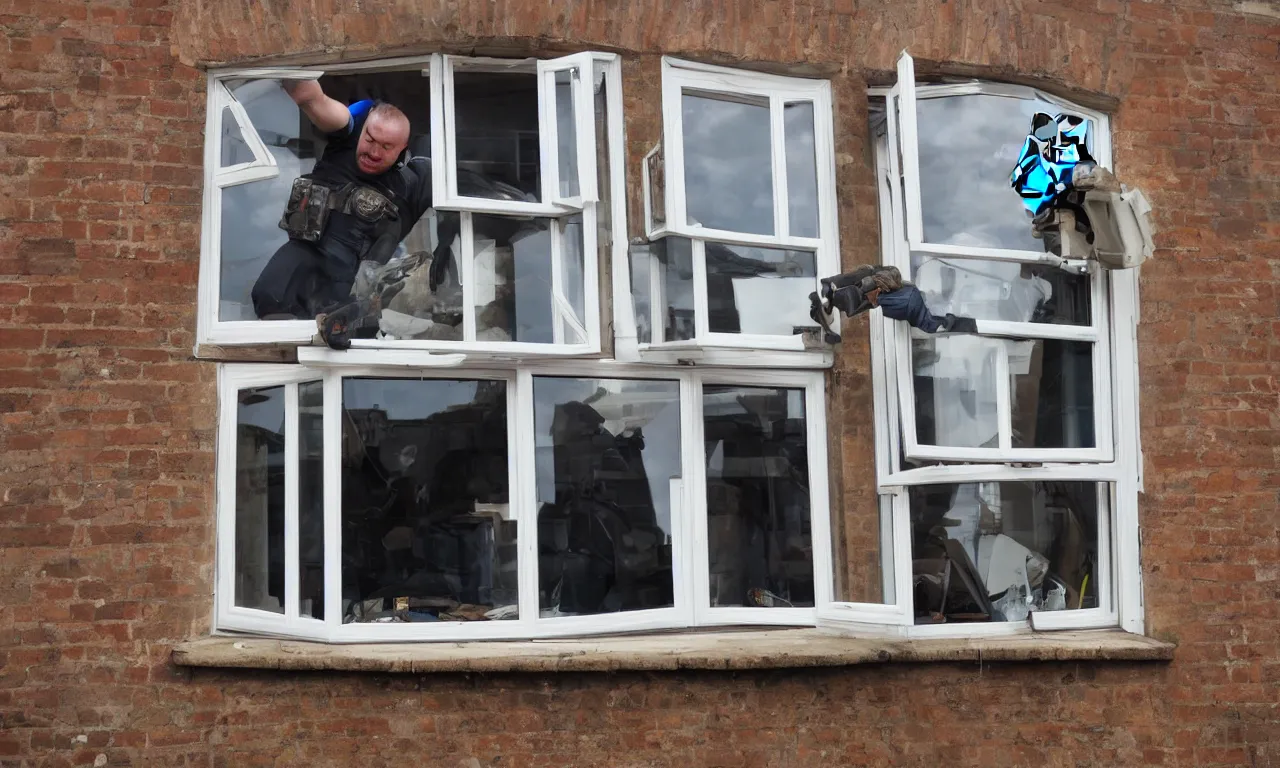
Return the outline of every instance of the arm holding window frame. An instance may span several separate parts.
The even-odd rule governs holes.
[[[347,127],[351,119],[349,108],[340,102],[325,94],[318,81],[312,80],[291,81],[286,79],[281,86],[317,129],[325,133],[331,133]]]

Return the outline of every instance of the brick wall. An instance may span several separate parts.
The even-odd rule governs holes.
[[[1271,1],[758,0],[521,3],[504,0],[460,0],[425,11],[421,2],[253,2],[0,2],[0,451],[0,765],[181,765],[404,765],[406,756],[430,765],[1136,765],[1280,765],[1280,553],[1276,449],[1280,235],[1280,7]],[[171,644],[208,630],[213,555],[214,365],[192,360],[199,240],[204,90],[199,65],[277,58],[304,61],[440,50],[545,51],[599,48],[626,52],[629,181],[635,189],[638,156],[656,137],[657,114],[641,95],[657,87],[657,54],[668,52],[724,63],[755,60],[833,78],[836,92],[842,237],[847,264],[876,259],[877,223],[865,135],[864,82],[885,82],[902,47],[910,47],[920,70],[1028,79],[1114,103],[1115,156],[1121,177],[1144,188],[1156,208],[1159,251],[1142,275],[1141,357],[1146,487],[1142,508],[1148,630],[1181,643],[1171,666],[1106,664],[928,665],[728,674],[392,677],[184,671],[168,663]],[[855,532],[869,512],[869,392],[864,325],[849,330],[833,380],[832,412],[845,516]]]

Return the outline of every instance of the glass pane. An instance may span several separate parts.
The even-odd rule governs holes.
[[[570,71],[558,71],[554,73],[555,110],[556,117],[559,194],[563,197],[576,197],[580,195],[580,188],[578,175],[576,127],[573,94],[573,80],[579,77],[577,69]]]
[[[354,378],[343,380],[342,469],[342,546],[343,622],[407,622],[476,621],[517,618],[517,527],[508,502],[507,390],[503,381],[379,379]]]
[[[1098,578],[1110,565],[1099,562],[1099,528],[1098,483],[1056,481],[1052,482],[998,482],[917,486],[909,488],[911,510],[914,606],[916,624],[976,621],[1024,621],[1029,611],[1099,608]]]
[[[648,271],[651,301],[656,305],[662,327],[662,341],[677,341],[694,339],[695,333],[694,317],[695,307],[693,287],[692,242],[687,238],[668,237],[653,242],[648,245],[650,267]]]
[[[1012,447],[1017,448],[1091,448],[1096,446],[1094,428],[1093,343],[1047,339],[1047,340],[1005,341],[1009,356],[1012,409]]]
[[[804,389],[705,386],[703,393],[710,593],[711,606],[796,607],[814,605],[814,589]]]
[[[457,341],[463,338],[463,294],[459,279],[461,246],[459,213],[432,210],[423,216],[403,241],[402,250],[381,269],[366,274],[363,264],[353,293],[372,296],[369,286],[375,286],[383,296],[394,294],[379,316],[379,328],[382,338]],[[449,265],[440,284],[433,291],[430,286],[431,263],[436,258],[449,258]],[[440,238],[448,239],[449,245],[443,249],[438,248]]]
[[[817,290],[816,258],[813,252],[780,250],[706,242],[705,247],[710,331],[714,333],[743,333],[791,336],[798,328],[816,326],[808,314],[810,293]]]
[[[221,167],[225,168],[254,161],[255,157],[245,141],[241,130],[230,107],[224,107],[222,112],[221,129],[222,136],[221,149]]]
[[[785,153],[786,159],[788,210],[790,234],[794,236],[819,237],[819,215],[814,111],[814,102],[804,101],[785,104],[784,111]]]
[[[551,228],[555,220],[544,218],[524,219],[476,214],[474,218],[475,282],[472,295],[476,321],[476,341],[554,342],[553,324]]]
[[[493,197],[534,202],[541,200],[540,153],[538,127],[538,94],[536,73],[510,72],[496,73],[455,70],[453,76],[454,83],[456,146],[459,194],[466,196]]]
[[[234,605],[284,614],[284,528],[285,498],[284,477],[285,387],[244,389],[238,393],[236,467],[236,506],[234,572]]]
[[[225,321],[258,320],[251,297],[253,287],[273,254],[288,241],[288,236],[278,225],[294,180],[300,175],[310,172],[315,164],[316,144],[310,139],[302,140],[304,119],[296,105],[282,89],[278,80],[228,81],[227,86],[246,111],[252,124],[277,163],[279,174],[274,178],[226,187],[221,190],[220,295],[219,319]],[[229,110],[224,108],[223,159],[226,166],[227,148],[231,148],[236,162],[246,162],[253,159]],[[234,136],[226,135],[227,126],[234,127]]]
[[[948,313],[983,320],[1064,324],[1086,326],[1092,324],[1090,277],[1044,265],[968,259],[945,259],[913,253],[911,279],[921,291],[931,312],[939,317]]]
[[[324,491],[323,442],[323,383],[318,381],[299,384],[299,582],[300,616],[324,619]]]
[[[1034,112],[1061,113],[1061,108],[1043,101],[988,95],[962,95],[917,100],[922,210],[925,242],[1042,251],[1045,244],[1031,236],[1030,221],[1019,195],[1010,187],[1010,174],[1018,162]]]
[[[561,301],[557,302],[557,318],[561,325],[561,343],[584,344],[588,342],[585,325],[585,265],[582,215],[578,214],[559,221],[563,231],[563,242],[564,246]]]
[[[997,356],[1004,341],[971,335],[912,338],[912,361],[914,381],[917,440],[920,444],[957,447],[999,447],[999,420],[997,394]]]
[[[682,95],[683,146],[687,218],[690,225],[754,234],[774,234],[770,114],[767,100],[686,91]]]
[[[636,244],[628,248],[629,258],[631,289],[638,344],[651,343],[653,336],[652,310],[653,294],[651,276],[657,273],[657,265],[650,245]]]
[[[538,378],[534,379],[535,452],[538,502],[539,601],[541,617],[592,614],[673,606],[672,545],[673,481],[681,477],[679,382],[670,381]]]

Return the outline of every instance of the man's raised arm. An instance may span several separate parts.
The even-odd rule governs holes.
[[[291,81],[282,81],[284,89],[318,129],[327,134],[347,127],[350,120],[350,114],[347,107],[340,102],[326,95],[317,81],[313,80]]]

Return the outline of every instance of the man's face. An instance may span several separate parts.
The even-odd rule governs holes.
[[[407,146],[409,127],[404,121],[377,117],[371,117],[365,121],[358,144],[357,164],[360,172],[366,175],[377,175],[385,172],[393,166],[400,154]]]

